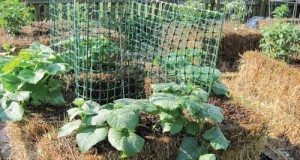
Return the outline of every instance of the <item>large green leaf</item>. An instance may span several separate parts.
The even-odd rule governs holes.
[[[82,107],[83,104],[84,106],[85,100],[82,98],[76,98],[72,103],[78,107]]]
[[[196,101],[192,100],[187,100],[185,104],[186,104],[186,108],[185,108],[188,112],[189,114],[194,115],[198,112],[203,108],[203,103],[200,103]]]
[[[200,132],[201,131],[200,124],[199,124],[195,122],[192,122],[188,123],[185,127],[185,128],[187,132],[188,133],[194,135]]]
[[[216,156],[213,154],[203,154],[205,155],[201,155],[199,158],[199,160],[216,160]]]
[[[130,156],[140,152],[143,148],[145,140],[133,132],[129,131],[125,129],[121,130],[113,128],[112,127],[109,131],[108,136],[108,140],[113,147],[120,151],[123,151],[125,155]]]
[[[196,113],[196,116],[199,118],[207,118],[217,122],[220,123],[222,122],[224,118],[222,113],[222,109],[211,104],[205,103],[204,102],[200,111]]]
[[[117,108],[119,108],[125,105],[135,104],[136,102],[136,100],[127,98],[122,98],[124,99],[119,99],[114,101],[116,109]]]
[[[209,94],[207,92],[200,88],[199,88],[195,90],[194,89],[193,94],[194,94],[199,98],[201,98],[199,99],[203,102],[207,102],[209,97]]]
[[[21,88],[23,84],[19,78],[18,77],[11,74],[8,74],[0,76],[2,77],[2,81],[3,87],[4,89],[10,92],[14,92],[20,88]]]
[[[21,50],[18,55],[19,56],[14,57],[7,63],[2,67],[2,71],[5,73],[10,73],[16,68],[23,62],[29,60],[33,55],[30,51],[26,50]]]
[[[211,129],[206,131],[203,136],[204,136],[205,139],[209,141],[211,145],[215,150],[224,149],[226,150],[228,148],[230,141],[229,142],[223,134],[219,127],[215,127]]]
[[[65,104],[66,103],[62,94],[60,90],[51,90],[53,91],[49,91],[49,95],[50,96],[46,97],[46,103],[48,103],[52,105],[58,105],[60,106]]]
[[[24,81],[30,83],[35,84],[37,83],[44,77],[45,73],[42,69],[35,71],[29,69],[25,69],[21,71],[20,71],[18,75],[18,79],[19,78]]]
[[[174,95],[166,93],[157,93],[153,94],[150,98],[150,102],[154,104],[155,105],[159,106],[164,109],[169,110],[175,110],[179,108],[180,108],[180,106],[176,101],[176,97]]]
[[[228,88],[226,86],[219,82],[220,83],[215,82],[212,86],[212,91],[217,95],[226,95],[228,92]]]
[[[79,147],[79,148],[82,152],[86,152],[87,151],[93,146],[99,142],[105,140],[107,136],[108,132],[106,128],[89,127],[85,127],[78,130],[76,137],[76,141]]]
[[[102,111],[101,109],[97,115],[93,115],[85,116],[87,117],[83,120],[85,124],[86,125],[91,126],[89,125],[96,126],[102,126],[107,119],[110,118],[109,115],[111,111],[110,111],[106,109],[102,109]]]
[[[85,102],[82,106],[82,108],[85,112],[85,114],[90,115],[96,115],[100,109],[104,108],[100,106],[101,105],[93,101],[89,100]]]
[[[23,117],[24,112],[24,108],[17,102],[11,102],[7,108],[2,112],[0,116],[3,121],[12,121],[14,122],[21,121]]]
[[[10,100],[18,102],[26,101],[29,100],[30,96],[30,92],[28,91],[19,91],[21,92],[10,93],[12,92],[7,92],[5,93],[5,97],[6,97]]]
[[[179,85],[175,83],[158,83],[156,84],[152,84],[151,86],[153,90],[154,93],[161,92],[167,92],[172,90],[172,87]]]
[[[121,108],[125,110],[134,112],[138,114],[138,113],[144,109],[143,106],[136,104],[127,104],[129,105],[124,105],[121,107],[120,105]]]
[[[81,114],[85,112],[81,109],[79,108],[72,108],[67,111],[68,115],[70,121],[72,121],[76,116]]]
[[[202,146],[198,146],[198,142],[195,138],[191,137],[185,137],[182,142],[176,159],[179,160],[193,160],[198,159],[200,155],[205,154],[209,151],[204,147]]]
[[[147,113],[151,113],[154,114],[158,112],[158,108],[147,99],[140,99],[142,100],[137,100],[136,103],[137,104],[141,106],[142,106],[142,107]]]
[[[66,124],[60,129],[58,133],[58,137],[64,137],[69,135],[74,131],[80,128],[81,124],[82,124],[81,120],[76,120],[71,122],[70,122]]]
[[[61,80],[52,78],[48,80],[50,81],[49,82],[48,87],[49,85],[49,91],[51,92],[57,90],[61,90],[63,82]]]
[[[169,122],[161,121],[160,124],[162,128],[164,133],[166,132],[170,132],[171,135],[174,135],[180,133],[183,128],[183,124],[179,122],[175,122],[173,123]]]
[[[179,115],[180,114],[178,110],[170,111],[169,111],[165,110],[167,111],[162,111],[158,114],[160,118],[161,121],[166,121],[164,120],[170,121],[175,120]]]
[[[67,67],[66,64],[62,63],[54,63],[56,64],[52,64],[48,66],[48,73],[51,75],[55,75],[65,73],[67,71]]]
[[[36,52],[40,52],[40,53],[49,55],[50,54],[54,53],[54,51],[49,47],[45,45],[41,44],[37,42],[35,42],[30,45],[30,49],[36,51]]]
[[[132,111],[130,111],[122,109],[116,109],[111,111],[110,111],[109,115],[108,113],[109,119],[108,117],[107,122],[111,127],[116,128],[122,129],[125,128],[129,130],[134,130],[138,124],[139,120],[139,118],[138,114],[137,114]]]
[[[32,99],[31,104],[36,105],[34,106],[40,105],[43,103],[41,102],[46,102],[46,98],[47,99],[51,100],[48,89],[47,85],[46,85],[42,83],[35,84],[37,85],[26,83],[28,84],[25,84],[23,89],[26,90],[30,91],[31,93],[31,97]]]

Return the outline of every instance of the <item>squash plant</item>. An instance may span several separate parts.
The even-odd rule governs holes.
[[[154,61],[155,64],[158,64],[166,69],[169,75],[176,78],[181,81],[186,81],[190,83],[195,84],[199,86],[207,86],[211,84],[212,84],[212,92],[216,94],[217,95],[227,95],[228,91],[228,89],[225,85],[221,83],[221,72],[217,69],[212,69],[208,67],[203,66],[201,67],[196,65],[200,61],[198,57],[201,53],[201,52],[197,50],[187,49],[185,50],[180,50],[175,52],[171,52],[168,56],[164,57],[156,57]]]
[[[0,119],[3,121],[21,121],[24,113],[24,107],[29,104],[36,106],[44,104],[59,105],[63,105],[65,102],[63,96],[61,92],[62,82],[57,77],[67,71],[68,66],[60,60],[59,55],[54,54],[54,51],[48,47],[37,43],[33,43],[30,48],[25,50],[21,50],[17,56],[10,57],[1,63],[0,78]]]
[[[70,135],[74,132],[76,133],[76,141],[81,151],[84,152],[88,150],[97,143],[107,139],[112,146],[123,153],[121,157],[129,157],[141,152],[145,142],[144,138],[134,133],[139,125],[139,119],[140,113],[145,113],[159,117],[157,124],[159,124],[163,133],[173,135],[181,133],[187,136],[183,140],[177,156],[178,160],[205,158],[215,156],[209,154],[209,149],[226,149],[230,142],[225,138],[219,127],[219,123],[223,120],[221,109],[206,102],[208,98],[208,93],[197,87],[189,85],[170,83],[152,84],[154,94],[148,99],[142,99],[138,100],[130,99],[120,99],[108,104],[102,106],[92,101],[85,101],[82,99],[76,99],[73,103],[77,106],[67,111],[70,122],[64,125],[59,131],[58,136],[62,137]],[[154,123],[153,128],[158,127]]]
[[[70,39],[59,41],[52,46],[57,47],[64,48],[65,50],[62,54],[65,58],[70,58],[75,55],[71,55],[69,54],[73,54],[74,46],[76,46],[79,54],[78,54],[76,58],[80,60],[86,61],[88,67],[89,67],[98,63],[106,64],[107,65],[111,65],[113,61],[118,58],[117,56],[120,51],[116,44],[111,41],[107,38],[103,36],[99,36],[99,37],[80,38],[78,45],[74,42],[76,42],[74,38],[70,38]]]

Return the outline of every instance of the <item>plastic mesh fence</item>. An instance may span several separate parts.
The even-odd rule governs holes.
[[[136,1],[81,0],[51,0],[50,6],[52,27],[51,35],[52,39],[52,47],[57,51],[63,54],[65,59],[73,65],[75,76],[75,80],[76,96],[97,101],[103,103],[107,103],[120,98],[140,98],[145,97],[151,93],[150,84],[154,82],[173,82],[180,83],[182,82],[200,85],[209,91],[211,86],[218,52],[219,41],[224,17],[221,13],[193,8],[184,5],[180,5],[158,1]]]

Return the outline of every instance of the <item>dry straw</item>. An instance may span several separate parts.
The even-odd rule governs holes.
[[[262,116],[267,121],[269,128],[269,135],[272,142],[276,142],[277,148],[283,148],[289,152],[289,156],[294,157],[300,157],[300,82],[300,69],[278,61],[265,56],[261,53],[253,52],[246,52],[242,57],[240,70],[238,74],[233,76],[231,75],[224,78],[224,81],[228,86],[233,97],[240,100],[244,104],[251,107],[251,109]]]

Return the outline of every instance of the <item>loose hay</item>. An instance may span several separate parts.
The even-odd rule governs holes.
[[[300,69],[292,67],[282,62],[267,57],[260,53],[254,52],[247,52],[242,57],[240,70],[235,77],[231,76],[225,77],[224,81],[228,86],[231,92],[232,96],[237,98],[247,106],[251,106],[252,110],[261,115],[267,122],[269,129],[269,148],[273,148],[279,156],[281,158],[287,158],[292,159],[300,156],[300,73]]]

